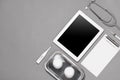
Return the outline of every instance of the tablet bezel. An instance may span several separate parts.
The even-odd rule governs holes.
[[[104,31],[103,28],[102,28],[97,24],[90,18],[84,13],[80,10],[72,17],[72,18],[65,26],[62,30],[53,41],[56,45],[62,49],[76,61],[78,62],[81,58],[93,44],[97,39],[103,32]],[[65,46],[58,41],[58,40],[61,36],[68,28],[74,21],[79,15],[83,17],[85,19],[100,31],[94,36],[94,37],[91,41],[83,50],[78,57],[73,54],[75,53],[73,53],[68,49],[65,47],[63,47]]]

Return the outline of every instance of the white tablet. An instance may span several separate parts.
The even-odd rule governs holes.
[[[104,30],[91,19],[81,11],[79,10],[73,17],[65,26],[63,29],[57,36],[53,41],[54,43],[62,49],[76,61],[79,61],[80,59],[92,45],[96,40],[103,32]]]

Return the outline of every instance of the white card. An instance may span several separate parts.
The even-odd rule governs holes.
[[[118,46],[117,46],[111,42],[108,38],[105,37],[108,35],[104,35],[102,38],[97,44],[91,51],[87,56],[82,62],[81,64],[89,71],[97,77],[103,70],[108,64],[112,59],[118,52],[120,48],[120,47],[118,47],[119,45],[118,43]]]

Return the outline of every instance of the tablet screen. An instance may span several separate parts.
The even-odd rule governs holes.
[[[100,31],[101,30],[87,20],[85,19],[87,18],[85,18],[79,14],[73,19],[75,20],[69,22],[73,22],[71,24],[67,23],[70,24],[66,26],[68,27],[64,30],[62,32],[58,38],[57,39],[58,44],[59,42],[58,47],[59,45],[59,44],[63,46],[64,46],[65,50],[67,50],[75,56],[76,58],[80,56],[85,49]]]
[[[69,49],[77,58],[80,54],[84,49],[91,41],[99,31],[99,30],[86,20],[81,16],[79,15],[75,20],[69,27],[62,35],[58,40],[58,41],[68,49]]]

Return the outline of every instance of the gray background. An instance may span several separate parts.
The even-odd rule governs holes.
[[[83,8],[88,4],[89,0],[0,0],[0,80],[54,80],[54,78],[49,75],[45,70],[44,68],[44,64],[47,60],[52,54],[53,52],[58,51],[56,50],[63,51],[55,45],[52,41],[65,25],[73,16],[76,12],[80,9],[85,13],[97,23],[105,29],[107,34],[110,34],[108,30],[111,30],[119,35],[119,31],[115,28],[111,28],[107,27],[100,22],[96,17],[96,16],[92,14],[89,10],[87,11]],[[85,80],[120,80],[120,75],[119,77],[120,71],[120,54],[118,53],[115,57],[99,76],[97,78],[84,68],[80,63],[89,52],[92,48],[91,48],[81,60],[77,63],[75,62],[79,67],[83,68],[86,74],[86,76]],[[104,7],[111,11],[116,17],[118,21],[118,25],[120,25],[120,15],[119,17],[120,11],[120,1],[118,0],[98,0],[97,2]],[[36,59],[50,46],[52,46],[52,47],[45,59],[44,59],[40,65],[35,64]]]

